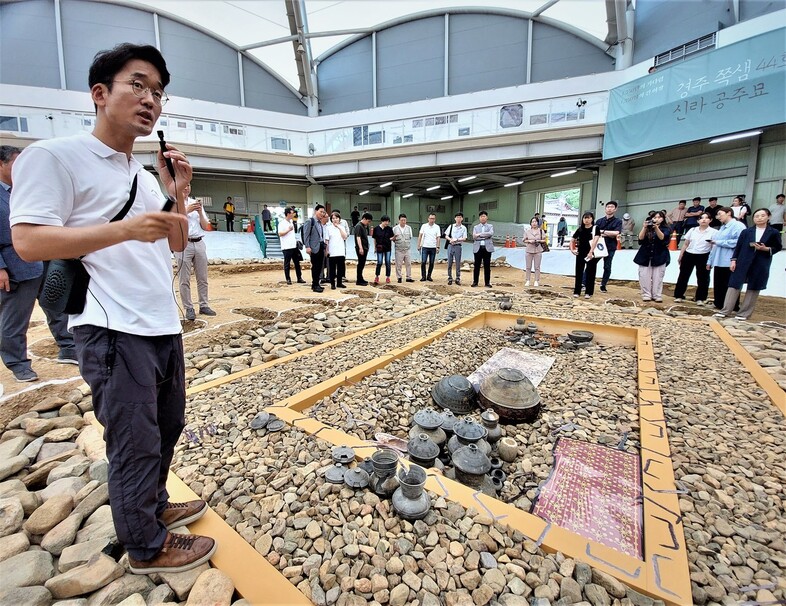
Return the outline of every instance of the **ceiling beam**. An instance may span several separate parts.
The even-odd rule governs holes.
[[[285,0],[286,13],[289,24],[295,60],[300,84],[299,91],[306,102],[309,116],[318,116],[318,100],[316,76],[313,67],[312,54],[310,42],[307,36],[308,32],[308,26],[305,5],[305,0]]]

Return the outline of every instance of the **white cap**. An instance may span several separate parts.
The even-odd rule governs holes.
[[[630,214],[628,213],[624,213],[623,218],[623,219],[627,220],[630,219]]]

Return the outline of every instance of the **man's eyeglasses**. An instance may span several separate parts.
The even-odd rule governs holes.
[[[131,80],[127,81],[113,81],[116,82],[120,82],[128,84],[131,86],[133,94],[139,98],[143,98],[149,93],[151,94],[156,105],[163,107],[167,103],[169,99],[166,93],[162,90],[156,89],[151,87],[145,86],[145,84],[137,80]]]

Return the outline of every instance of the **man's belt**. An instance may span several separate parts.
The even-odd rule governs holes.
[[[204,238],[202,237],[199,237],[195,238],[188,238],[188,241],[191,243],[195,243],[199,242]]]

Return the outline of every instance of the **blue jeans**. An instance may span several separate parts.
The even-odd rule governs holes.
[[[437,249],[435,248],[425,248],[421,248],[421,274],[423,280],[431,277],[435,261]],[[428,269],[425,268],[428,261]]]
[[[608,256],[603,258],[603,272],[601,282],[601,287],[605,288],[610,278],[612,267],[612,262],[616,249],[612,249],[608,246]]]
[[[391,273],[391,251],[387,251],[383,252],[376,252],[377,259],[377,263],[375,273],[376,277],[380,275],[382,264],[384,263],[386,271],[386,277],[390,277]]]

